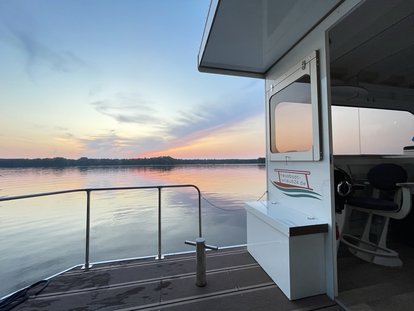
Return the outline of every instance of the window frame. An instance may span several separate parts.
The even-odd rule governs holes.
[[[268,145],[270,157],[270,161],[282,161],[286,162],[293,161],[318,161],[322,160],[321,143],[320,118],[319,91],[318,62],[318,55],[316,50],[311,55],[306,58],[296,65],[289,71],[278,81],[270,86],[269,98],[267,103],[269,110],[268,119],[269,117],[269,143]],[[310,79],[311,102],[312,118],[312,149],[305,151],[283,152],[273,152],[271,147],[276,145],[275,138],[275,110],[278,103],[283,102],[272,103],[272,98],[280,92],[301,78],[306,75],[309,75]],[[292,101],[287,98],[282,101],[287,102]]]

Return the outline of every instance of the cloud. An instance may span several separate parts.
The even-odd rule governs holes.
[[[99,157],[128,158],[183,146],[187,149],[191,149],[192,144],[196,144],[213,133],[217,134],[223,129],[235,131],[235,136],[238,137],[238,127],[232,126],[261,113],[264,109],[263,101],[257,98],[257,91],[253,88],[243,88],[231,96],[221,97],[214,101],[207,102],[191,107],[187,110],[179,110],[174,117],[170,115],[168,120],[162,118],[154,108],[155,104],[138,93],[120,93],[103,100],[98,100],[90,103],[98,112],[116,120],[121,123],[136,124],[137,128],[135,136],[126,136],[119,130],[110,130],[106,133],[76,137],[63,127],[55,127],[61,133],[61,137],[73,141],[82,146],[82,156]],[[141,124],[147,128],[150,124],[153,131],[139,131]]]
[[[94,106],[97,112],[112,118],[121,123],[151,124],[156,127],[160,127],[164,123],[163,120],[158,117],[158,113],[152,106],[152,102],[143,98],[141,95],[137,94],[128,95],[122,94],[118,94],[113,98],[91,102],[90,105]]]
[[[103,90],[103,86],[101,85],[97,85],[95,86],[90,88],[89,93],[88,95],[92,97],[100,94]]]
[[[12,2],[8,2],[0,7],[0,19],[3,23],[3,31],[0,31],[0,39],[4,42],[13,46],[21,51],[25,58],[25,70],[30,77],[33,77],[34,68],[39,65],[44,66],[55,72],[64,73],[71,72],[87,66],[86,62],[69,50],[60,51],[55,48],[42,43],[40,36],[36,34],[36,23],[34,19],[22,9],[14,6]]]
[[[86,138],[79,139],[79,141],[83,143],[87,149],[95,151],[102,151],[114,149],[119,149],[120,147],[129,146],[132,144],[130,139],[123,138],[115,134],[108,134],[106,135],[96,135]]]
[[[72,51],[56,51],[44,45],[26,33],[11,29],[11,33],[14,37],[15,46],[19,48],[24,53],[26,60],[25,71],[32,77],[34,67],[38,65],[44,65],[54,72],[65,73],[72,72],[78,69],[86,66],[86,63],[77,56]]]
[[[59,126],[55,126],[54,129],[60,131],[67,131],[70,130],[66,127]]]
[[[144,154],[149,154],[162,150],[169,150],[176,147],[185,146],[189,148],[198,141],[224,129],[232,129],[232,126],[261,113],[264,109],[263,100],[257,97],[258,89],[251,86],[250,84],[225,96],[221,96],[215,100],[190,106],[189,109],[177,111],[175,115],[169,115],[168,119],[160,115],[158,110],[154,108],[156,104],[139,93],[118,93],[103,99],[93,101],[89,103],[96,111],[121,123],[137,126],[134,136],[122,134],[122,127],[116,130],[112,130],[103,134],[87,135],[80,137],[71,134],[69,129],[61,126],[54,128],[61,133],[61,138],[70,140],[81,146],[85,156],[92,157],[132,157]],[[101,97],[103,93],[93,97]]]
[[[179,111],[173,122],[165,123],[165,137],[172,137],[168,140],[161,140],[155,149],[148,148],[144,155],[155,154],[159,152],[178,149],[182,147],[185,149],[191,149],[191,145],[201,141],[213,133],[218,133],[222,130],[229,130],[234,131],[235,136],[239,135],[240,128],[233,126],[239,124],[248,119],[264,113],[264,107],[263,100],[257,93],[261,94],[262,88],[261,84],[259,91],[257,82],[250,82],[239,90],[227,96],[218,98],[217,100],[191,107],[189,110]],[[250,130],[245,128],[241,130]]]
[[[76,136],[72,133],[70,132],[69,128],[61,126],[54,126],[53,130],[54,129],[57,133],[58,137],[59,138],[67,140],[71,140],[75,139],[76,141]]]
[[[257,97],[257,88],[252,87],[252,83],[250,81],[246,86],[238,90],[232,95],[221,97],[212,102],[205,103],[194,107],[187,111],[180,111],[179,115],[173,123],[168,126],[170,135],[177,138],[193,137],[195,135],[202,134],[208,131],[215,130],[219,128],[226,127],[244,120],[254,115],[261,113],[264,109],[263,100]]]
[[[151,108],[145,105],[141,105],[139,104],[126,106],[118,105],[109,101],[96,101],[91,103],[99,113],[110,117],[122,123],[137,123],[142,124],[147,123],[151,123],[155,121],[159,121],[160,120],[151,113]]]
[[[114,131],[110,131],[109,133],[100,135],[94,135],[89,137],[77,139],[83,146],[87,156],[91,157],[104,157],[123,158],[128,158],[133,157],[147,150],[147,148],[155,148],[158,146],[163,145],[163,139],[157,136],[151,137],[139,137],[129,138],[119,135]]]
[[[196,140],[207,136],[211,133],[223,128],[227,128],[260,113],[264,110],[263,100],[257,97],[258,89],[258,82],[249,82],[240,89],[220,98],[191,107],[187,110],[179,110],[174,117],[170,115],[168,120],[160,117],[158,111],[153,108],[155,104],[151,101],[144,98],[139,94],[130,94],[120,93],[108,99],[95,101],[90,103],[100,113],[116,120],[121,123],[133,123],[139,125],[151,126],[153,130],[150,135],[129,140],[124,140],[118,136],[97,137],[85,143],[88,148],[104,150],[111,147],[123,145],[137,154],[144,154],[159,150],[163,150],[178,146],[187,145]]]

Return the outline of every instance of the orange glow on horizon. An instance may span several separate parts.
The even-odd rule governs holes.
[[[184,141],[178,142],[176,146],[160,150],[152,151],[141,154],[137,157],[149,157],[170,156],[174,158],[194,159],[195,158],[225,159],[238,158],[255,158],[264,156],[265,152],[265,142],[264,127],[261,117],[255,117],[230,126],[217,129],[202,134],[196,137],[191,137]]]
[[[51,158],[55,157],[78,158],[83,156],[84,148],[80,143],[74,140],[70,139],[56,137],[52,138],[38,135],[34,135],[30,138],[21,138],[16,140],[12,137],[3,137],[1,142],[4,149],[2,150],[1,157],[4,158]]]

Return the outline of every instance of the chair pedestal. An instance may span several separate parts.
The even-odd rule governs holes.
[[[373,213],[368,213],[367,219],[361,238],[350,234],[343,234],[341,238],[341,242],[348,246],[350,252],[357,257],[365,261],[383,266],[394,267],[398,267],[402,266],[402,262],[397,252],[388,248],[386,245],[389,223],[390,218],[382,215],[384,217],[384,221],[382,231],[376,243],[371,242],[369,237],[370,237],[371,228],[373,217]],[[352,210],[355,209],[366,213],[366,210],[359,208],[348,208],[346,221],[349,221]],[[348,227],[347,223],[343,226]]]
[[[348,246],[351,253],[365,261],[385,266],[394,267],[402,266],[402,262],[397,252],[387,247],[387,237],[390,218],[397,219],[402,219],[406,217],[411,209],[411,197],[410,190],[402,184],[407,181],[407,173],[403,168],[395,164],[389,163],[383,163],[372,168],[368,173],[367,178],[373,190],[371,196],[353,197],[346,199],[344,222],[342,233],[341,242]],[[360,238],[352,234],[351,235],[349,230],[351,214],[354,209],[367,215],[367,220]],[[384,218],[381,234],[380,232],[376,244],[370,240],[371,228],[373,220],[373,215]]]
[[[402,267],[402,262],[397,252],[388,248],[384,248],[380,247],[376,244],[369,241],[365,241],[357,237],[348,234],[344,234],[341,240],[344,244],[348,246],[348,250],[355,256],[365,261],[376,264],[384,266],[393,267]]]

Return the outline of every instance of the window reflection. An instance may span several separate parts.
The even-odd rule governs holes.
[[[311,150],[312,146],[312,108],[310,104],[287,102],[281,102],[276,107],[275,112],[275,150],[272,152],[301,152]]]
[[[312,150],[313,142],[313,136],[311,94],[310,78],[309,75],[305,75],[274,95],[270,100],[271,110],[271,151],[274,153],[281,153],[304,152]]]

